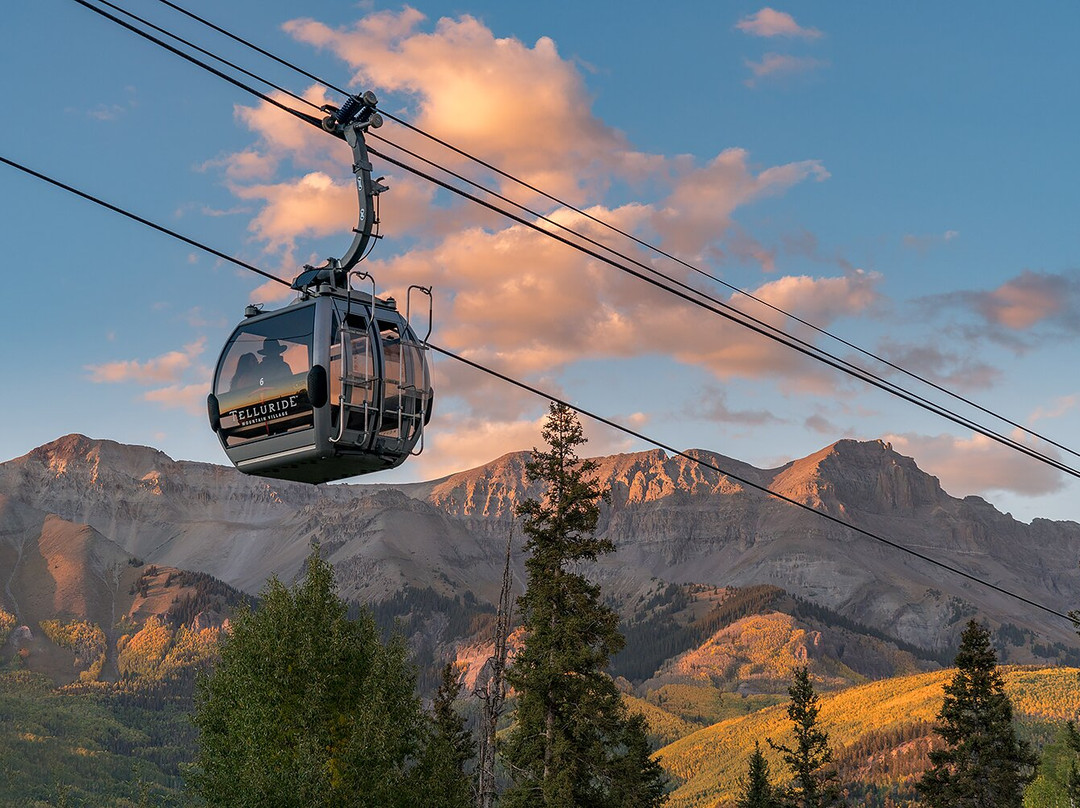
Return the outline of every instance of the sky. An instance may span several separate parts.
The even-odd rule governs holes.
[[[734,286],[1071,448],[1080,449],[1075,350],[1080,329],[1080,246],[1077,132],[1080,5],[1053,1],[1031,8],[999,2],[762,5],[742,2],[656,4],[546,3],[374,3],[187,0],[186,7],[338,86],[376,92],[383,109],[692,265],[690,271],[389,122],[377,132],[684,282],[884,375],[891,371],[734,291]],[[376,159],[375,172],[391,188],[381,199],[382,238],[366,263],[381,292],[402,298],[409,283],[434,287],[434,342],[677,447],[706,449],[768,469],[845,438],[888,440],[956,496],[981,495],[1017,518],[1080,519],[1078,480],[786,349]],[[0,40],[0,80],[9,110],[0,120],[0,154],[285,278],[348,247],[357,212],[347,147],[68,0],[42,0],[6,8]],[[2,165],[4,292],[0,297],[5,413],[0,459],[11,459],[69,432],[160,448],[175,459],[228,462],[206,420],[205,399],[217,354],[250,301],[273,308],[289,302],[275,284]],[[537,445],[546,403],[447,359],[435,360],[436,407],[423,454],[373,483],[431,479]],[[338,94],[225,40],[159,3],[146,0],[132,9],[316,103],[341,102]],[[1079,468],[1080,460],[894,373],[888,378]],[[590,455],[650,448],[606,427],[586,422]]]

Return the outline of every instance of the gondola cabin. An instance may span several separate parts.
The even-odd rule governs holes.
[[[234,329],[218,361],[208,402],[209,420],[231,462],[244,473],[311,483],[325,482],[393,468],[422,449],[424,428],[430,416],[432,393],[424,346],[392,300],[351,289],[344,272],[312,271],[301,275],[293,285],[301,292],[297,300],[284,308],[264,313],[248,306],[248,316]]]

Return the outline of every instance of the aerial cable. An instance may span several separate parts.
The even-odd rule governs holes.
[[[724,280],[580,208],[557,197],[389,112],[380,111],[384,117],[505,178],[641,246],[729,289],[755,302],[894,370],[1071,455],[1080,457],[1080,452],[1039,433],[1027,426],[984,406],[969,398],[845,339]],[[315,82],[346,96],[349,92],[285,59],[168,0],[158,0],[163,4]],[[753,316],[736,309],[746,317]]]
[[[567,407],[582,415],[677,456],[719,473],[746,486],[821,517],[869,538],[1014,599],[1075,624],[1073,618],[1066,614],[985,580],[954,566],[912,549],[778,492],[688,453],[677,449],[605,417],[587,410],[533,386],[466,358],[449,350],[428,342],[428,346],[434,351],[542,398]]]
[[[108,209],[209,253],[220,259],[236,264],[271,280],[290,286],[289,282],[243,261],[196,241],[177,232],[75,188],[7,158],[0,156],[0,162]]]
[[[568,407],[582,415],[677,456],[714,471],[751,488],[821,517],[850,530],[997,592],[1015,600],[1075,624],[1070,616],[1010,590],[1006,589],[952,565],[924,554],[747,479],[609,419],[563,400],[547,392],[480,364],[439,346],[425,342],[433,351],[543,398]],[[285,285],[291,285],[289,281],[282,279],[242,261],[142,217],[0,155],[0,161],[27,174],[129,218],[229,262]]]
[[[99,8],[84,0],[72,0],[80,5],[112,21],[130,31],[162,47],[174,54],[206,70],[216,76],[251,94],[255,95],[268,103],[311,124],[321,128],[321,119],[306,114],[287,105],[223,72],[187,53],[111,14],[103,9]],[[312,103],[304,100],[305,103]]]
[[[163,4],[210,28],[215,31],[298,73],[327,88],[335,91],[344,96],[352,95],[349,91],[341,88],[268,51],[196,14],[168,0],[158,0]]]
[[[622,271],[801,353],[960,425],[1074,477],[1080,477],[1080,471],[900,387],[798,338],[718,301],[718,305],[731,308],[740,314],[735,316],[636,271],[483,200],[374,149],[370,148],[370,152],[418,176],[608,264]],[[321,129],[321,119],[303,113],[218,70],[196,58],[82,0],[74,1],[86,7],[220,77],[251,94]],[[673,283],[681,283],[654,269],[647,269]],[[692,290],[693,294],[712,300],[700,290]],[[588,238],[576,233],[581,238]]]
[[[290,90],[260,76],[198,45],[151,22],[146,19],[107,0],[95,0],[99,3],[135,20],[143,25],[235,70],[248,77],[267,85],[297,101],[312,107],[317,110],[321,110],[320,106],[295,93]],[[89,8],[94,7],[82,2]],[[157,40],[153,40],[158,44],[162,44]],[[108,17],[118,22],[116,18]]]
[[[399,167],[525,226],[582,252],[621,271],[787,347],[937,415],[967,428],[1067,474],[1080,478],[1080,471],[1064,463],[905,390],[862,369],[838,359],[791,335],[779,336],[752,322],[747,322],[728,312],[643,274],[612,259],[523,218],[400,161],[369,145],[369,152]]]
[[[389,145],[410,156],[513,207],[584,241],[671,283],[691,294],[696,295],[730,313],[730,317],[710,307],[705,308],[767,337],[774,338],[758,330],[755,326],[767,329],[778,337],[781,344],[794,348],[793,342],[812,352],[808,355],[903,399],[916,404],[938,415],[943,415],[958,424],[974,430],[1011,448],[1025,446],[1019,442],[981,426],[976,422],[935,403],[920,395],[782,329],[749,314],[737,307],[701,290],[692,287],[677,279],[553,219],[513,200],[420,154],[370,131],[369,137]],[[432,182],[436,182],[433,178],[402,163],[394,162],[400,167]],[[513,217],[503,209],[487,206],[520,223],[532,226],[529,222]],[[371,147],[371,152],[393,162],[388,156]],[[581,250],[580,244],[559,239],[569,246]],[[1080,455],[1052,441],[1046,441],[1072,454]],[[1035,458],[1049,457],[1043,453],[1032,451]],[[474,196],[461,194],[472,202],[480,202]],[[994,416],[994,413],[978,405],[973,406]],[[441,186],[458,194],[457,189],[448,185]],[[587,250],[582,251],[591,256],[606,260]],[[533,228],[546,235],[552,235],[542,228]],[[792,315],[787,315],[799,322],[805,322]],[[1024,430],[1036,437],[1041,437],[1028,430]],[[613,267],[624,268],[608,261]],[[871,378],[875,379],[882,384],[871,382]],[[1069,467],[1061,465],[1061,471]],[[1008,419],[996,416],[1009,423]]]

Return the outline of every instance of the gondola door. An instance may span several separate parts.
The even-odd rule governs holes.
[[[331,397],[331,441],[338,450],[368,450],[380,428],[381,414],[379,403],[381,399],[380,366],[377,343],[371,329],[369,316],[360,313],[335,311],[331,341],[330,365]]]

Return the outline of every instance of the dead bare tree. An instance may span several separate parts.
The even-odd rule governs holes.
[[[505,561],[494,634],[494,652],[485,665],[486,679],[478,680],[474,693],[481,701],[478,747],[479,760],[477,770],[477,808],[493,808],[497,795],[495,777],[495,741],[497,724],[506,698],[504,675],[508,653],[507,644],[513,611],[511,561],[511,551],[513,532],[512,526],[507,539]]]

